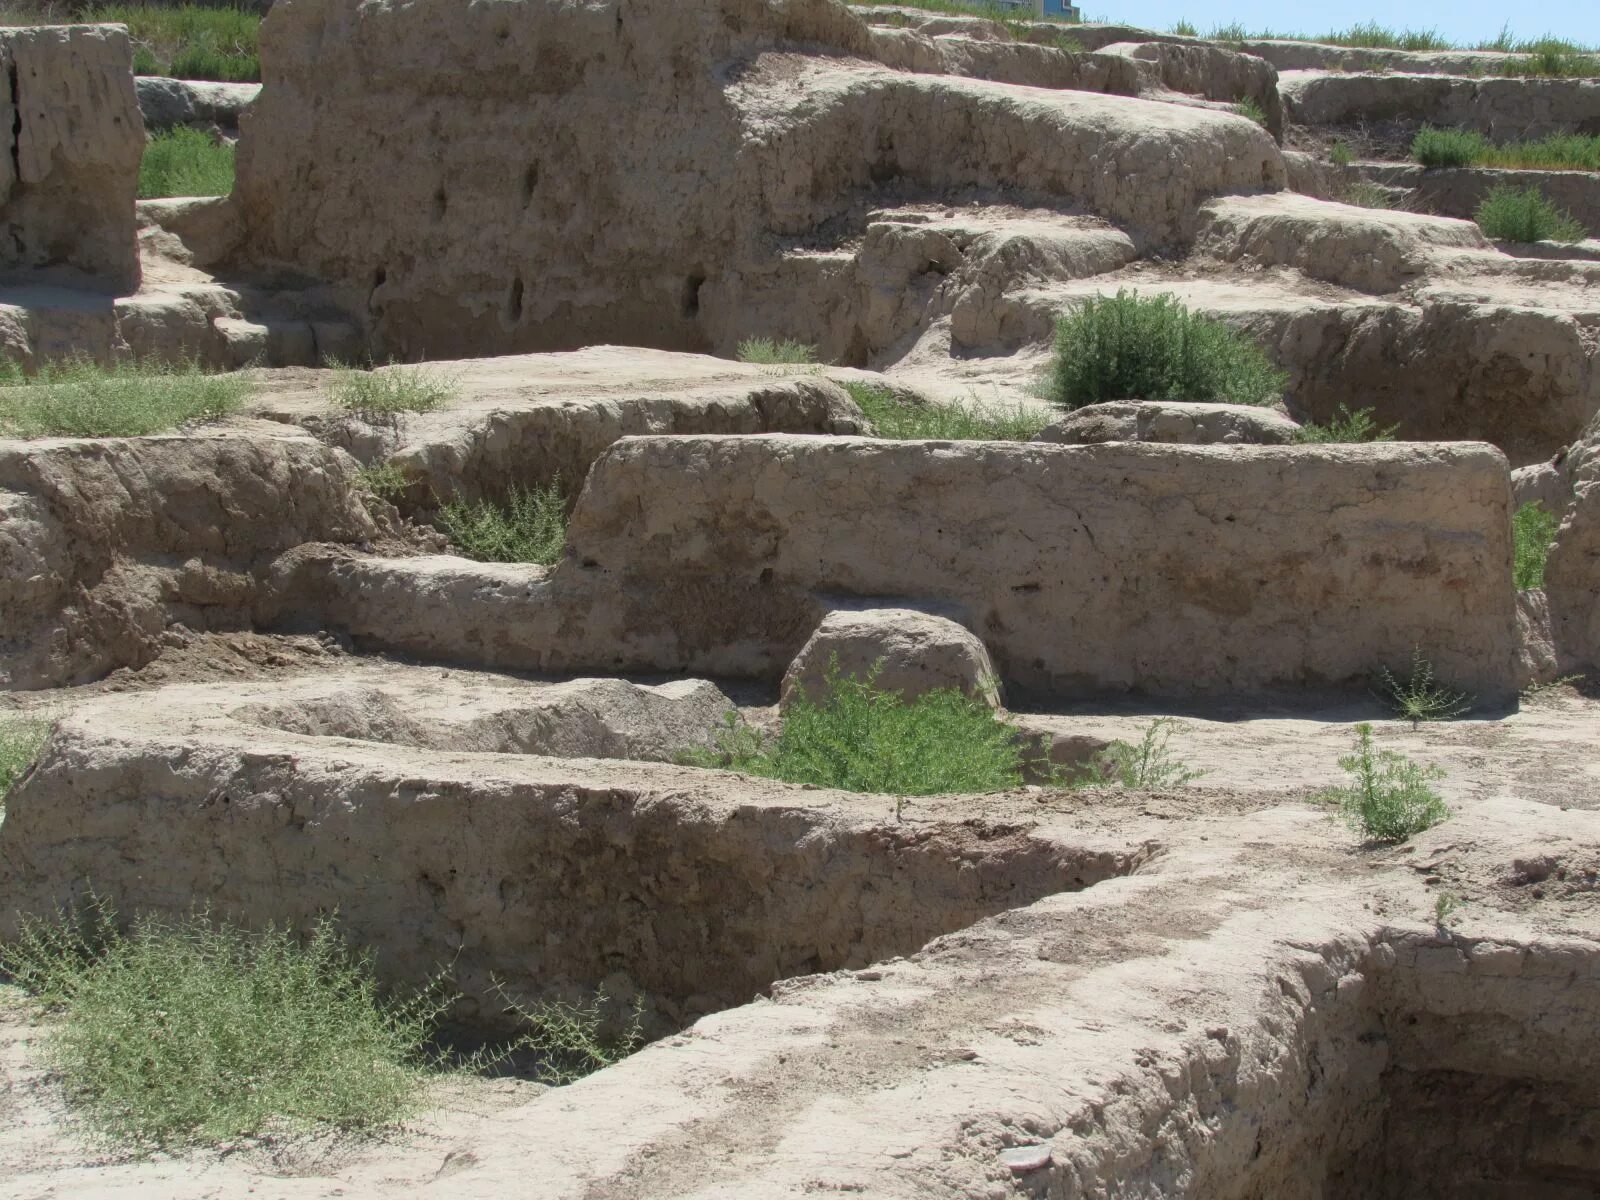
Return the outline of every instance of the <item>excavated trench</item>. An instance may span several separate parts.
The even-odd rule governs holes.
[[[1347,975],[1310,1007],[1290,1040],[1301,1050],[1287,1072],[1300,1078],[1294,1112],[1245,1107],[1220,1119],[1211,1139],[1220,1161],[1244,1139],[1255,1137],[1249,1171],[1206,1182],[1204,1168],[1186,1195],[1243,1200],[1299,1197],[1350,1200],[1573,1200],[1600,1195],[1600,1076],[1593,1023],[1600,1014],[1600,948],[1590,943],[1491,943],[1385,933],[1360,974]]]
[[[62,723],[33,775],[12,795],[0,834],[0,881],[20,912],[51,910],[85,882],[126,911],[185,911],[197,903],[244,920],[305,922],[334,911],[352,943],[374,950],[380,970],[397,982],[422,983],[444,968],[466,996],[456,1015],[464,1024],[491,1028],[501,1020],[503,994],[527,998],[595,989],[643,996],[657,1029],[751,1000],[777,980],[865,965],[914,952],[933,938],[1056,892],[1081,889],[1136,870],[1155,850],[1153,843],[1042,830],[1024,798],[918,802],[916,819],[897,819],[892,799],[807,789],[660,762],[622,761],[682,744],[687,730],[707,739],[728,702],[712,685],[691,681],[645,689],[613,680],[557,702],[565,685],[519,684],[488,698],[421,670],[389,693],[324,683],[261,686],[241,704],[228,688],[190,688],[160,705],[127,699],[92,705]]]

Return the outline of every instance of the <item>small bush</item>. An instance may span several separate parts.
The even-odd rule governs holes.
[[[1543,587],[1546,564],[1559,524],[1558,520],[1537,501],[1521,505],[1513,515],[1514,577],[1517,590],[1529,590]]]
[[[741,362],[765,365],[785,365],[812,364],[816,362],[816,347],[792,340],[776,340],[765,338],[750,338],[739,342],[736,355]]]
[[[1183,786],[1205,775],[1205,771],[1191,769],[1168,750],[1167,744],[1172,732],[1181,727],[1174,718],[1158,718],[1146,728],[1137,744],[1119,740],[1113,742],[1108,751],[1108,761],[1114,779],[1124,787],[1135,790],[1168,790]]]
[[[328,398],[334,403],[363,418],[381,418],[406,413],[423,413],[437,410],[454,398],[458,388],[458,380],[426,366],[391,364],[379,370],[363,370],[345,366],[336,367],[334,378],[327,390]]]
[[[1357,724],[1354,754],[1339,758],[1340,766],[1351,776],[1348,786],[1325,789],[1317,798],[1338,807],[1339,814],[1369,841],[1384,843],[1400,843],[1444,820],[1450,813],[1443,799],[1431,785],[1445,774],[1435,766],[1423,767],[1394,752],[1374,750],[1371,724]]]
[[[565,544],[568,515],[559,477],[544,487],[510,489],[502,503],[481,500],[475,503],[453,502],[441,507],[436,525],[465,556],[482,562],[553,564],[561,557]]]
[[[769,749],[760,737],[731,714],[715,751],[689,751],[682,759],[695,765],[855,792],[916,796],[952,793],[985,793],[1021,786],[1023,761],[1015,727],[998,720],[987,706],[956,689],[933,690],[908,703],[898,693],[879,690],[869,679],[838,678],[836,662],[827,677],[827,693],[819,704],[803,694],[791,702],[777,740]]]
[[[84,360],[42,365],[37,375],[25,379],[13,371],[0,390],[0,434],[24,438],[55,436],[86,437],[128,437],[163,432],[188,423],[219,419],[238,410],[253,385],[238,375],[209,373],[197,364],[123,363],[107,367]]]
[[[518,1018],[522,1027],[516,1040],[503,1053],[529,1053],[537,1060],[537,1079],[553,1086],[562,1086],[619,1062],[642,1045],[642,1007],[637,1002],[618,1034],[607,1036],[607,995],[603,988],[590,999],[574,1002],[548,1001],[528,1006],[510,999],[502,989],[501,995],[508,1000],[507,1011]]]
[[[1329,147],[1329,160],[1335,166],[1342,168],[1350,166],[1354,160],[1353,152],[1348,144],[1340,140],[1336,140]]]
[[[1537,188],[1520,189],[1512,185],[1502,184],[1493,188],[1481,203],[1475,215],[1476,222],[1485,235],[1492,239],[1523,243],[1546,241],[1573,243],[1583,240],[1586,235],[1584,227],[1569,215],[1556,208]]]
[[[138,195],[144,199],[181,196],[217,196],[230,194],[235,178],[235,150],[231,143],[216,140],[206,133],[186,126],[153,135],[146,145],[140,166]]]
[[[389,462],[361,468],[358,473],[357,484],[362,491],[378,499],[392,503],[404,494],[409,485],[409,480],[400,468]]]
[[[1380,426],[1373,417],[1374,409],[1369,406],[1352,412],[1342,402],[1327,424],[1306,423],[1295,432],[1295,442],[1302,444],[1350,443],[1394,441],[1400,425]]]
[[[255,82],[260,80],[258,38],[261,14],[236,8],[216,8],[187,5],[171,6],[139,5],[109,5],[88,10],[82,20],[126,24],[134,47],[134,74],[229,82]]]
[[[1173,25],[1171,31],[1174,35],[1188,37],[1198,37],[1198,32],[1196,26],[1191,22],[1187,20],[1180,20]]]
[[[1267,116],[1260,103],[1253,98],[1247,97],[1231,105],[1231,111],[1235,114],[1246,118],[1264,127],[1267,125]]]
[[[1440,685],[1435,678],[1431,664],[1421,653],[1420,648],[1414,648],[1408,677],[1402,682],[1386,668],[1380,669],[1378,680],[1379,694],[1401,718],[1411,721],[1414,728],[1424,721],[1446,720],[1470,711],[1471,698],[1465,693]]]
[[[1097,402],[1123,399],[1221,401],[1264,405],[1280,392],[1287,376],[1273,368],[1258,345],[1220,321],[1193,313],[1170,296],[1144,297],[1120,290],[1115,297],[1094,297],[1081,304],[1058,322],[1050,376],[1046,385],[1048,399],[1068,410]]]
[[[425,1080],[426,1045],[443,1004],[427,997],[384,999],[375,984],[369,957],[349,952],[328,921],[320,921],[305,941],[278,927],[256,934],[196,917],[181,920],[137,919],[124,934],[106,906],[96,906],[81,924],[25,923],[16,942],[0,949],[0,968],[47,1005],[60,1010],[60,1022],[47,1043],[48,1060],[95,1130],[142,1147],[221,1141],[280,1128],[299,1129],[320,1125],[357,1130],[391,1122],[412,1110]]]
[[[943,403],[926,403],[900,399],[888,387],[849,381],[844,387],[871,422],[878,437],[889,439],[993,440],[1028,441],[1051,422],[1049,412],[1028,405],[978,404],[971,406]]]

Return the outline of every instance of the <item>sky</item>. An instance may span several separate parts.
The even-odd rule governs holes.
[[[1332,5],[1307,5],[1268,0],[1077,0],[1086,19],[1104,19],[1161,30],[1187,18],[1202,34],[1214,26],[1240,22],[1252,31],[1263,29],[1312,35],[1372,20],[1390,28],[1433,29],[1454,42],[1470,45],[1495,37],[1509,18],[1514,35],[1533,38],[1548,32],[1588,46],[1600,46],[1600,0],[1536,0],[1518,5],[1476,0],[1348,0]]]

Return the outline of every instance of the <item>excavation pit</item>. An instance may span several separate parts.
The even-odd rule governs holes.
[[[185,912],[200,904],[226,917],[303,924],[334,911],[353,943],[372,948],[389,979],[420,984],[446,966],[466,996],[459,1019],[493,1024],[501,989],[525,998],[600,986],[641,992],[669,1025],[749,1000],[780,979],[866,965],[916,951],[932,938],[1009,908],[1134,871],[1154,850],[1145,840],[1080,835],[1042,823],[1025,796],[918,800],[915,819],[897,820],[893,798],[823,791],[676,765],[591,757],[606,752],[667,756],[693,732],[708,738],[728,704],[711,685],[692,681],[649,688],[609,680],[550,685],[393,667],[382,683],[318,680],[251,687],[186,687],[89,703],[61,724],[32,777],[12,796],[0,835],[5,891],[18,912],[51,912],[92,888],[127,911]]]

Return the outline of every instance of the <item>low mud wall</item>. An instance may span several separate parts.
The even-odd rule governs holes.
[[[986,643],[1007,685],[1064,696],[1127,689],[1174,696],[1365,683],[1378,665],[1405,665],[1415,647],[1448,679],[1488,702],[1515,695],[1516,651],[1506,460],[1487,445],[1411,443],[1328,447],[1212,447],[889,442],[848,437],[627,437],[596,462],[572,518],[566,559],[555,570],[475,565],[449,558],[313,562],[294,595],[319,596],[326,619],[371,643],[422,655],[543,669],[684,671],[777,677],[829,606],[866,597],[940,609],[961,619]]]

